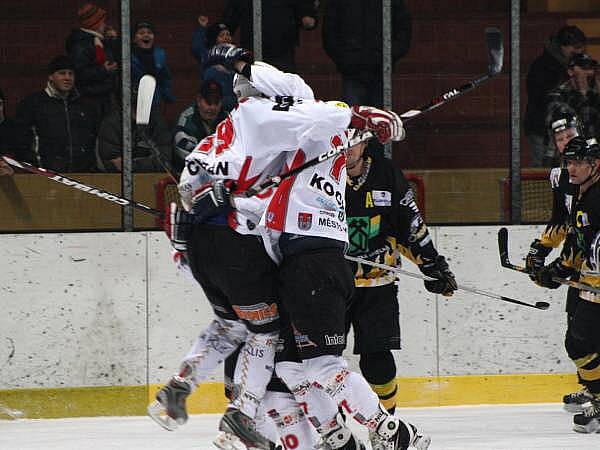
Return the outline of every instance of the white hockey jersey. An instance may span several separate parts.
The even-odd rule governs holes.
[[[332,136],[345,130],[350,122],[351,110],[314,100],[283,96],[275,98],[252,97],[241,99],[237,108],[222,122],[218,125],[215,134],[207,137],[188,155],[179,186],[183,204],[188,211],[191,207],[191,199],[201,186],[212,179],[229,179],[237,182],[234,194],[238,194],[255,185],[268,177],[280,174],[283,162],[293,157],[298,149],[306,147],[309,141],[329,141]],[[271,195],[272,189],[250,198],[235,197],[235,209],[228,218],[230,226],[242,234],[258,234],[256,227]],[[275,86],[285,86],[281,76],[290,76],[273,68],[261,67],[252,74],[254,86],[272,93]],[[295,83],[288,92],[300,91],[311,95],[313,90],[307,91],[300,82],[301,78],[294,76]]]
[[[345,208],[346,162],[345,152],[341,151],[338,155],[301,172],[296,176],[283,181],[271,198],[260,225],[278,233],[284,232],[301,235],[316,236],[348,242]],[[328,151],[333,148],[345,148],[348,143],[346,133],[342,132],[325,139],[310,140],[299,150],[287,158],[286,165],[288,170],[298,166],[306,161]]]

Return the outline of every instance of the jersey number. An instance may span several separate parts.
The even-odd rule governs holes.
[[[291,96],[276,96],[275,99],[276,103],[273,107],[272,110],[277,111],[289,111],[289,108],[294,105],[294,98]]]
[[[230,148],[235,136],[235,132],[230,118],[228,117],[219,124],[216,129],[216,132],[203,140],[198,147],[197,151],[207,154],[210,153],[214,146],[215,154],[218,155]]]

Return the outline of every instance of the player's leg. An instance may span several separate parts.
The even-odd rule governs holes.
[[[600,320],[600,304],[584,300],[580,300],[576,310],[569,336],[570,337],[568,349],[570,357],[574,360],[581,378],[592,397],[584,406],[583,412],[575,415],[573,419],[575,432],[592,433],[600,432],[600,330],[597,325]]]
[[[354,353],[360,355],[360,366],[361,372],[379,398],[381,404],[391,414],[395,412],[397,394],[396,367],[393,355],[391,350],[400,349],[400,337],[399,310],[396,285],[392,283],[384,286],[356,288],[352,310],[352,319],[354,331]]]
[[[299,355],[303,362],[302,370],[277,372],[296,395],[307,385],[320,385],[324,392],[338,405],[342,406],[350,416],[381,437],[385,449],[404,449],[420,440],[427,449],[428,438],[419,436],[414,427],[388,414],[380,405],[378,399],[365,379],[359,374],[349,371],[346,362],[341,356],[345,343],[345,311],[353,285],[353,277],[339,249],[321,249],[315,251],[286,256],[280,271],[281,297],[293,323]]]
[[[238,319],[244,322],[249,331],[237,360],[233,381],[236,393],[222,419],[218,428],[223,432],[235,435],[244,442],[260,448],[268,448],[268,442],[255,431],[253,422],[260,401],[265,394],[267,385],[272,375],[274,364],[274,359],[279,332],[279,317],[275,276],[276,267],[266,253],[262,243],[256,236],[244,236],[225,229],[218,240],[221,254],[217,259],[221,261],[212,272],[210,267],[205,268],[226,295],[232,308]]]

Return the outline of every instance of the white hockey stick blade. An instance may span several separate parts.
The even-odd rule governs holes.
[[[489,27],[485,29],[485,37],[488,50],[489,64],[488,70],[491,75],[497,75],[502,71],[503,63],[503,36],[501,31],[495,27]]]
[[[150,120],[150,115],[152,107],[152,102],[156,86],[156,79],[150,75],[144,75],[140,80],[138,88],[136,111],[136,124],[141,125],[148,125]]]
[[[167,415],[164,407],[159,401],[155,401],[147,407],[147,412],[148,416],[158,424],[165,429],[169,431],[175,431],[178,427],[178,423],[174,419]]]

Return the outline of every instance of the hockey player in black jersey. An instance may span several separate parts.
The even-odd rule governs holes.
[[[426,290],[450,297],[458,285],[444,257],[438,254],[414,199],[413,193],[403,174],[388,159],[364,155],[366,143],[360,141],[360,133],[351,129],[350,146],[347,152],[347,172],[346,205],[350,255],[394,266],[399,264],[400,253],[415,262],[424,274],[437,280],[425,281]],[[352,325],[355,337],[354,353],[360,355],[360,369],[385,408],[393,414],[396,404],[396,367],[391,350],[400,348],[399,309],[397,295],[396,274],[364,264],[352,263],[355,274],[355,289],[348,315],[348,328]]]
[[[578,187],[569,216],[569,231],[560,255],[557,259],[537,272],[536,281],[543,286],[556,289],[560,284],[553,281],[553,277],[568,278],[579,273],[581,282],[596,287],[600,286],[600,181],[600,148],[595,139],[586,139],[582,137],[575,137],[568,143],[563,156],[566,161],[570,182]],[[589,392],[589,401],[583,405],[583,412],[574,416],[574,431],[586,433],[600,432],[600,326],[600,295],[581,289],[566,339],[567,352],[577,367],[580,379]]]
[[[568,229],[570,210],[578,191],[578,186],[570,183],[566,163],[563,159],[560,167],[551,169],[549,177],[552,193],[552,211],[551,218],[540,237],[536,239],[531,243],[529,252],[526,258],[526,266],[534,282],[536,272],[544,266],[546,258],[554,248],[558,248],[564,240]],[[577,117],[570,110],[558,110],[550,126],[551,139],[561,159],[568,142],[573,138],[581,134],[581,124]],[[564,409],[570,412],[581,412],[583,404],[589,401],[590,394],[585,386],[581,390],[563,396]],[[566,310],[567,314],[567,336],[578,301],[579,293],[577,289],[570,287],[567,294]],[[573,279],[578,279],[576,274]]]

